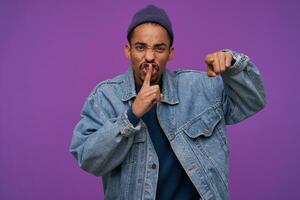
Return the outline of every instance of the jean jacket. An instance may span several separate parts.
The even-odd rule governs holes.
[[[167,68],[162,75],[162,87],[163,99],[157,103],[157,115],[159,123],[170,143],[171,147],[185,171],[203,200],[229,200],[228,189],[228,161],[229,155],[226,130],[225,125],[238,123],[262,109],[265,104],[265,94],[259,71],[246,55],[233,51],[233,57],[237,62],[220,76],[208,77],[206,73],[194,70],[181,70],[171,71]],[[101,82],[94,89],[87,99],[81,111],[81,117],[74,129],[70,150],[77,160],[80,167],[91,174],[102,177],[105,199],[130,200],[155,200],[159,167],[158,158],[150,138],[146,124],[141,120],[135,128],[128,119],[127,112],[136,95],[133,71],[131,67],[127,72],[112,79]]]

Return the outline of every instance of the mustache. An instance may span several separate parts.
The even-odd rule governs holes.
[[[144,68],[148,68],[150,65],[151,64],[153,68],[158,68],[159,70],[159,65],[153,62],[151,63],[147,62],[143,62],[145,63],[140,64],[140,69]]]

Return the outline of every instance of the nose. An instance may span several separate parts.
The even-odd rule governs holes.
[[[151,49],[147,49],[145,53],[145,60],[148,62],[153,62],[155,58],[155,54],[153,50]]]

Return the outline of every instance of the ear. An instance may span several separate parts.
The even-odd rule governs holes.
[[[130,44],[126,44],[124,48],[124,53],[126,57],[130,60],[131,60],[131,49]]]
[[[171,47],[169,51],[168,60],[172,60],[173,59],[174,51],[174,47]]]

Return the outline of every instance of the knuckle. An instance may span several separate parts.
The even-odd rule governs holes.
[[[228,53],[227,55],[226,53],[226,58],[227,60],[231,60],[233,58],[231,54],[232,53]]]
[[[225,55],[231,57],[232,57],[232,56],[231,52],[227,52],[229,51],[225,52]]]
[[[206,63],[207,62],[211,62],[213,58],[213,55],[212,54],[208,54],[205,58]]]

